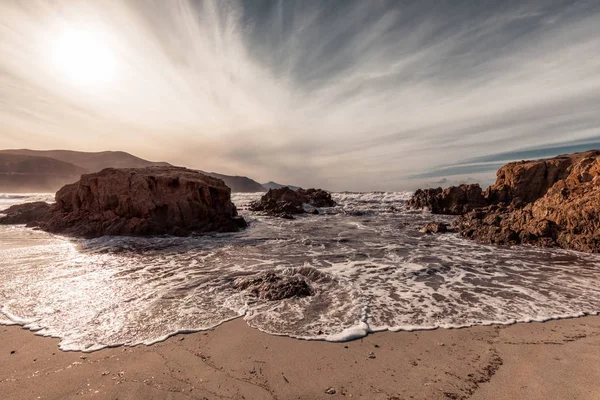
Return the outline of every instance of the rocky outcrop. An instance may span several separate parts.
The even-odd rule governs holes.
[[[508,164],[498,176],[498,182],[489,189],[494,190],[499,187],[503,189],[502,194],[511,194],[510,203],[500,202],[493,206],[468,213],[458,220],[457,226],[462,235],[485,243],[504,244],[524,243],[545,246],[554,246],[586,252],[600,252],[600,150],[566,156],[562,156],[555,159],[521,163]],[[524,180],[520,176],[530,176],[540,178],[533,181],[535,185]],[[544,174],[540,176],[539,170],[546,170]],[[511,181],[512,186],[504,184]]]
[[[287,187],[283,187],[278,189],[271,189],[258,201],[251,204],[250,209],[254,211],[263,211],[270,215],[279,216],[288,216],[294,214],[301,214],[306,212],[304,206],[306,204],[316,208],[327,207],[332,207],[336,205],[335,201],[331,197],[330,193],[321,189],[303,189],[293,190]]]
[[[460,215],[470,211],[488,205],[481,188],[478,184],[463,184],[459,186],[453,186],[446,189],[438,188],[433,189],[417,190],[407,204],[408,208],[419,209],[428,209],[434,214]]]
[[[432,234],[445,233],[450,232],[446,223],[430,222],[420,229],[420,232],[425,233]]]
[[[510,163],[500,168],[497,173],[497,179],[494,185],[490,186],[486,191],[485,196],[490,204],[518,202],[525,203],[530,203],[535,201],[546,194],[547,191],[557,182],[565,179],[568,175],[573,162],[579,158],[582,153],[579,154],[565,155],[549,159],[530,161],[523,161]],[[587,154],[591,155],[599,152],[588,152]]]
[[[0,212],[0,214],[4,214],[4,216],[0,216],[0,224],[26,224],[29,226],[37,226],[49,218],[52,207],[50,204],[43,202],[34,202],[22,204],[12,206],[7,209]]]
[[[285,275],[271,271],[266,272],[251,276],[237,279],[233,286],[239,290],[245,290],[249,292],[254,296],[262,300],[276,301],[289,298],[310,296],[314,295],[314,291],[306,277],[299,274],[293,275]]]
[[[474,207],[481,200],[477,194],[474,202],[464,201],[470,197],[463,195],[467,190],[454,188],[417,191],[408,204],[413,207],[429,207],[433,212],[445,214],[463,214],[453,226],[464,236],[484,243],[497,244],[531,244],[541,246],[554,246],[586,252],[600,252],[600,150],[587,151],[543,160],[512,162],[499,169],[496,182],[485,191],[481,207]]]
[[[237,216],[237,211],[230,199],[230,189],[220,180],[184,168],[172,167],[150,167],[137,169],[105,169],[98,173],[83,175],[77,183],[64,186],[56,195],[56,202],[49,214],[40,225],[42,229],[50,232],[82,237],[97,237],[107,235],[156,235],[169,234],[178,236],[212,231],[225,232],[235,231],[244,226],[244,220]]]

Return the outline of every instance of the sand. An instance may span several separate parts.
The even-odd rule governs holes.
[[[91,353],[63,352],[58,350],[58,339],[41,337],[15,326],[0,326],[0,399],[120,399],[369,399],[373,400],[426,399],[545,399],[600,399],[600,317],[586,317],[544,323],[415,332],[382,332],[348,343],[310,342],[268,335],[251,328],[241,319],[228,322],[211,331],[177,336],[152,346],[120,347]]]

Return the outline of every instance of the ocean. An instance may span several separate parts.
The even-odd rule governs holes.
[[[418,230],[429,221],[451,222],[453,217],[435,215],[422,211],[406,210],[405,203],[412,193],[333,193],[338,206],[322,210],[321,215],[303,215],[294,220],[271,218],[248,211],[248,204],[261,194],[233,194],[233,201],[250,226],[242,232],[183,238],[167,237],[138,238],[126,237],[106,237],[92,240],[70,239],[18,226],[0,226],[0,324],[22,326],[41,335],[60,338],[60,349],[90,351],[121,345],[152,344],[177,333],[207,330],[233,318],[243,318],[250,326],[266,333],[310,340],[344,341],[382,330],[418,330],[538,321],[595,314],[600,311],[600,256],[557,249],[481,245],[455,234],[427,235]],[[235,279],[268,270],[277,270],[286,275],[304,274],[315,290],[315,296],[277,301],[261,301],[234,287]],[[42,194],[20,195],[0,194],[0,209],[26,201],[52,200],[53,195]]]

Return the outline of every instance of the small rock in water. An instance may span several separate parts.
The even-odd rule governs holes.
[[[327,394],[333,395],[337,393],[336,389],[332,387],[330,387],[326,389],[325,392]]]
[[[371,351],[368,357],[370,359],[375,359],[376,357],[376,355],[372,352]]]

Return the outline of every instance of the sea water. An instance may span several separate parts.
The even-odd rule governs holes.
[[[92,240],[70,239],[19,226],[0,226],[0,324],[19,324],[42,335],[59,337],[61,349],[91,351],[109,346],[151,344],[177,333],[207,330],[234,318],[244,318],[250,326],[268,333],[304,339],[339,341],[360,337],[374,331],[431,329],[544,320],[594,314],[600,311],[600,256],[556,249],[481,245],[454,234],[428,235],[418,230],[429,221],[451,223],[453,217],[433,215],[423,211],[406,210],[405,204],[411,193],[368,193],[333,193],[337,207],[321,209],[321,215],[306,214],[292,220],[263,216],[248,210],[249,202],[259,198],[260,194],[233,194],[233,201],[250,226],[243,232],[192,237],[106,237]],[[316,291],[314,296],[265,302],[235,288],[235,279],[268,270],[304,275]],[[52,195],[16,195],[0,194],[0,209],[27,201],[52,200]]]

